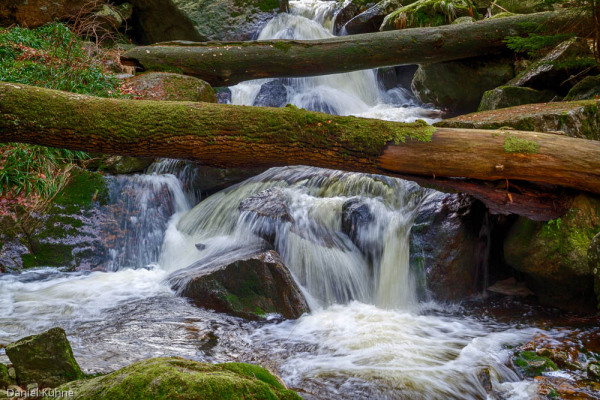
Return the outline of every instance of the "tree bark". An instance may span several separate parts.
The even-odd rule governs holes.
[[[78,150],[144,157],[165,157],[192,160],[204,165],[223,167],[270,167],[288,165],[306,165],[351,171],[409,177],[435,184],[441,177],[440,185],[460,189],[485,197],[486,191],[495,196],[495,203],[505,201],[504,214],[515,208],[520,215],[526,213],[511,206],[515,199],[523,203],[528,196],[541,197],[534,192],[521,190],[512,198],[510,185],[506,192],[496,186],[486,187],[480,183],[458,179],[450,181],[446,178],[467,178],[484,181],[515,180],[600,193],[600,142],[542,133],[515,131],[436,128],[420,122],[410,124],[352,117],[345,117],[307,111],[291,106],[283,108],[250,107],[205,103],[105,99],[10,83],[0,83],[0,142],[20,142]]]
[[[591,19],[587,14],[577,15],[578,21],[574,22],[576,13],[561,11],[524,15],[476,22],[472,24],[449,25],[431,28],[418,28],[305,41],[283,40],[243,42],[174,42],[134,48],[122,56],[122,64],[138,66],[141,70],[176,72],[197,77],[215,86],[227,86],[251,79],[285,77],[302,77],[347,72],[386,66],[449,61],[494,53],[505,49],[504,39],[508,36],[525,35],[531,32],[561,32],[588,33]]]

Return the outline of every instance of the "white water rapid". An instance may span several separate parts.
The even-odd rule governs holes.
[[[55,268],[32,269],[17,275],[0,274],[0,345],[58,325],[67,330],[77,359],[87,372],[107,372],[148,357],[179,356],[208,362],[241,361],[259,363],[276,370],[287,384],[308,399],[489,399],[480,376],[488,373],[495,394],[504,399],[529,399],[535,391],[535,383],[523,381],[507,366],[511,346],[530,340],[538,330],[526,326],[518,329],[479,315],[469,315],[457,306],[434,304],[418,298],[416,273],[409,265],[409,243],[412,224],[424,199],[432,193],[415,184],[393,178],[304,167],[276,168],[199,201],[199,195],[190,184],[194,166],[166,160],[151,166],[147,174],[110,178],[112,205],[119,204],[128,212],[113,217],[124,233],[112,250],[107,272],[64,272]],[[260,237],[270,228],[274,245],[309,300],[312,311],[295,321],[283,321],[272,315],[265,321],[251,322],[199,308],[172,292],[167,277],[190,264],[245,247],[265,244]],[[431,110],[419,105],[404,88],[381,91],[374,70],[320,77],[281,80],[286,102],[309,109],[403,121],[434,118]],[[332,15],[337,3],[332,1],[303,0],[290,2],[292,13],[279,15],[264,27],[259,38],[318,38],[331,36]],[[274,189],[295,221],[271,227],[267,221],[237,208],[244,199],[268,189]],[[265,81],[243,83],[232,88],[234,104],[253,104]],[[358,212],[350,230],[342,221],[349,209]],[[0,362],[8,361],[0,348]]]

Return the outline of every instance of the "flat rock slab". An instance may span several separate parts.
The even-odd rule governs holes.
[[[527,131],[559,133],[569,136],[596,140],[600,140],[600,117],[598,100],[584,100],[586,101],[563,102],[530,104],[507,108],[473,113],[445,120],[434,124],[439,127],[477,129],[500,129],[506,127]]]

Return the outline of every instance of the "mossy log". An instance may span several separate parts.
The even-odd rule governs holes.
[[[280,108],[252,107],[205,103],[105,99],[10,83],[0,83],[0,142],[21,142],[94,152],[143,157],[166,157],[192,160],[201,164],[219,167],[269,167],[287,165],[308,165],[342,170],[410,177],[449,186],[456,190],[479,193],[481,200],[496,199],[487,204],[499,205],[498,212],[508,213],[513,212],[531,217],[535,210],[522,211],[515,202],[526,203],[545,196],[529,191],[520,191],[521,196],[512,196],[510,191],[458,179],[448,182],[448,178],[469,178],[483,181],[516,180],[600,193],[600,142],[536,132],[437,128],[420,121],[410,124],[352,117],[335,116],[308,111],[291,106]]]
[[[530,32],[562,32],[589,33],[589,22],[586,16],[564,11],[533,14],[481,21],[471,24],[450,25],[432,28],[420,28],[363,34],[320,40],[297,41],[293,40],[283,40],[240,42],[172,42],[131,49],[121,57],[122,64],[136,66],[142,70],[175,72],[198,77],[215,86],[230,86],[246,80],[262,78],[315,76],[388,66],[449,61],[493,53],[507,49],[503,41],[507,36],[526,35]]]

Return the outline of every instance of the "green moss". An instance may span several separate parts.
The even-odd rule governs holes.
[[[94,202],[104,205],[108,200],[108,189],[102,175],[98,173],[82,170],[76,170],[72,175],[69,183],[64,189],[59,192],[53,200],[53,204],[77,209],[90,206]]]
[[[278,42],[274,42],[273,46],[276,48],[281,50],[287,53],[292,47],[292,43],[290,42],[284,41],[280,41]]]
[[[522,370],[524,374],[531,377],[540,376],[544,372],[554,370],[558,370],[557,366],[553,361],[546,357],[538,356],[535,352],[529,351],[524,351],[519,353],[514,360],[514,364]]]
[[[504,144],[504,151],[507,153],[534,154],[539,153],[539,145],[537,142],[526,139],[520,138],[510,133],[505,133]]]
[[[430,27],[444,25],[452,23],[455,19],[466,16],[478,18],[477,10],[469,0],[420,0],[400,8],[387,16],[383,22],[381,30],[388,30],[418,27]]]
[[[36,267],[49,266],[58,267],[66,265],[65,260],[72,258],[72,251],[73,247],[68,245],[58,244],[43,243],[37,245],[34,250],[34,253],[25,254],[21,257],[24,269]]]
[[[295,393],[286,389],[276,378],[263,368],[253,365],[238,363],[216,364],[207,364],[175,358],[157,358],[139,362],[105,376],[83,381],[73,382],[60,387],[59,390],[75,390],[75,399],[95,400],[101,399],[123,400],[127,399],[146,400],[173,400],[194,399],[229,400],[296,400],[301,398]]]

